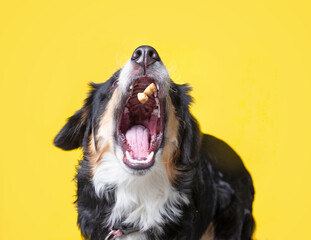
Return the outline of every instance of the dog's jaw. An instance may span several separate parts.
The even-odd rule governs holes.
[[[162,62],[158,61],[151,65],[144,71],[142,67],[137,64],[132,60],[129,60],[120,71],[118,82],[118,87],[122,96],[121,104],[118,108],[117,113],[118,116],[115,125],[116,134],[115,139],[115,145],[120,148],[115,147],[115,152],[119,160],[121,159],[128,171],[136,175],[142,175],[152,168],[159,152],[164,136],[164,131],[165,105],[167,100],[170,84],[170,79],[167,70]],[[148,102],[145,104],[140,103],[137,98],[138,89],[143,90],[142,88],[146,87],[151,83],[155,84],[156,88],[155,92],[149,98]],[[136,145],[141,142],[141,139],[133,139],[131,136],[140,131],[145,133],[139,137],[146,139],[142,143],[147,147],[143,148],[144,155],[135,153]],[[117,153],[117,150],[122,149],[123,155]],[[141,120],[142,118],[147,120]]]

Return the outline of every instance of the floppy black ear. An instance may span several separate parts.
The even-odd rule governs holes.
[[[91,128],[91,124],[92,120],[91,117],[91,113],[93,108],[97,108],[95,103],[99,102],[103,99],[107,99],[109,95],[110,90],[116,87],[115,83],[119,76],[120,70],[118,70],[110,79],[103,83],[98,84],[94,83],[90,83],[91,90],[88,97],[85,101],[84,106],[68,119],[68,121],[55,138],[54,141],[55,146],[65,150],[72,150],[81,146],[82,146],[84,138],[86,136],[86,130],[88,133]]]
[[[86,130],[91,120],[91,108],[93,101],[93,99],[99,85],[98,84],[90,83],[91,90],[87,99],[86,97],[84,106],[79,110],[72,116],[70,117],[65,125],[60,131],[55,138],[54,141],[54,145],[64,150],[72,150],[82,146],[83,141]]]
[[[86,102],[86,104],[72,116],[68,119],[68,121],[65,125],[60,131],[55,138],[54,141],[55,146],[65,150],[72,150],[77,148],[81,146],[88,121],[89,121],[90,109],[90,105],[89,107]]]

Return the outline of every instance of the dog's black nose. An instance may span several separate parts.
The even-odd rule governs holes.
[[[153,47],[144,45],[142,46],[141,46],[136,49],[135,50],[131,58],[134,61],[146,69],[148,66],[158,61],[162,61],[161,60],[157,52]]]

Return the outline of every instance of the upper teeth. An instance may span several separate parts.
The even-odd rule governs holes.
[[[138,164],[146,164],[150,162],[152,160],[154,153],[153,151],[149,154],[146,160],[137,160],[131,157],[128,151],[126,151],[126,157],[131,163]]]
[[[155,108],[152,113],[152,114],[157,115],[158,115],[158,109]]]
[[[157,98],[155,98],[156,104],[158,108],[158,113],[157,111],[158,117],[159,119],[160,117],[160,106],[159,99]]]

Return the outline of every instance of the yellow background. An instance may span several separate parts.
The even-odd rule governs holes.
[[[310,62],[311,44],[310,6],[309,1],[256,1],[252,0],[218,1],[106,1],[46,1],[42,0],[14,1],[0,2],[0,100],[1,106],[0,129],[0,239],[63,240],[80,239],[80,234],[76,225],[76,214],[74,204],[75,185],[72,180],[81,151],[64,152],[52,146],[52,139],[71,114],[81,106],[88,90],[88,81],[103,82],[126,61],[137,46],[147,44],[154,46],[169,69],[172,77],[178,83],[191,83],[196,102],[191,109],[200,122],[202,130],[224,139],[241,155],[255,182],[256,194],[254,213],[257,223],[256,240],[310,239],[310,201],[311,191],[310,182],[311,158],[310,149],[311,123],[310,105],[311,75]]]

